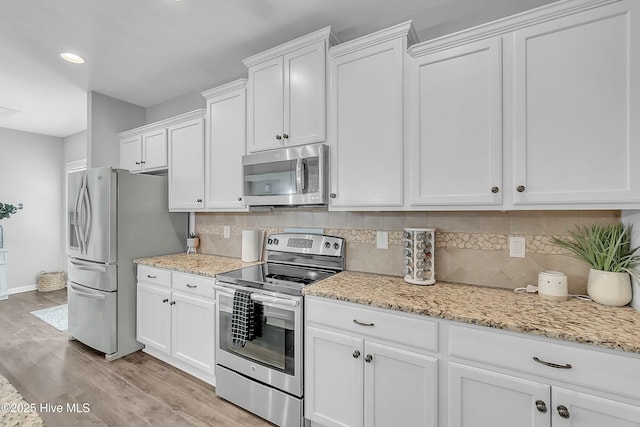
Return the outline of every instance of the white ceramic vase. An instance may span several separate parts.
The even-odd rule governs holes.
[[[593,301],[604,305],[615,306],[623,306],[629,303],[632,298],[632,292],[630,276],[627,272],[613,272],[591,269],[588,276],[587,285],[587,292]]]

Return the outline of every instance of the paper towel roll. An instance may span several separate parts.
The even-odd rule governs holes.
[[[260,258],[262,247],[262,231],[256,230],[242,230],[242,247],[241,258],[243,262],[254,262],[259,260]]]

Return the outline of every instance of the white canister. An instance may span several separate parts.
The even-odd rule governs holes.
[[[242,239],[241,260],[244,262],[254,262],[259,260],[261,256],[263,236],[263,232],[258,230],[242,230]]]
[[[538,282],[538,293],[541,298],[558,301],[565,301],[568,297],[568,284],[567,277],[564,273],[557,271],[543,271],[539,273]]]

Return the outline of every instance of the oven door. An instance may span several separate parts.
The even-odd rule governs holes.
[[[301,397],[303,388],[302,377],[302,297],[256,292],[250,288],[217,282],[216,289],[217,302],[216,307],[216,362],[222,366],[296,396]],[[234,289],[241,289],[252,291],[251,299],[254,303],[262,306],[261,326],[262,334],[249,341],[242,347],[233,344],[231,335]]]

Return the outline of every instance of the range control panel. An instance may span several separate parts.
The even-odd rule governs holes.
[[[268,237],[266,247],[266,251],[274,251],[294,253],[333,256],[342,256],[344,249],[345,242],[343,238],[316,234],[280,233],[282,234],[273,234]]]

